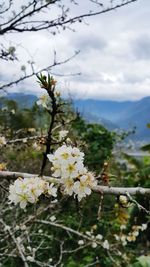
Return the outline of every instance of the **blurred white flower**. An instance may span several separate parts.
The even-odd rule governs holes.
[[[127,244],[127,241],[123,241],[122,244],[124,246],[128,245]]]
[[[120,228],[122,230],[126,229],[126,225],[121,225]]]
[[[91,232],[89,231],[84,232],[87,234],[85,235],[91,236]]]
[[[97,243],[95,242],[93,242],[91,246],[93,247],[91,248],[96,248],[97,247]]]
[[[136,236],[132,234],[134,233],[129,233],[128,237],[127,235],[127,240],[130,242],[136,241]]]
[[[54,215],[50,217],[50,221],[53,222],[57,219],[56,218]]]
[[[59,132],[59,140],[61,141],[62,140],[67,136],[68,132],[67,130],[63,130]]]
[[[42,107],[47,108],[48,107],[49,97],[49,96],[45,94],[43,95],[39,98],[40,99],[36,101],[37,105],[41,105]]]
[[[17,231],[20,229],[19,225],[16,225],[15,228],[16,232]]]
[[[40,151],[41,150],[41,146],[38,144],[36,143],[38,142],[34,142],[32,146],[34,150],[35,148],[36,151]]]
[[[25,224],[24,224],[20,226],[20,229],[23,231],[25,231],[27,227],[26,226]]]
[[[101,240],[103,239],[103,236],[100,234],[99,233],[96,237],[96,239]]]
[[[119,202],[123,205],[127,205],[128,203],[128,198],[126,196],[122,195],[120,195],[119,198]]]
[[[34,262],[34,258],[32,256],[28,256],[26,257],[27,261],[32,262]]]
[[[11,112],[13,114],[15,114],[15,109],[12,109]]]
[[[31,253],[32,249],[31,246],[27,246],[27,248]]]
[[[6,145],[6,140],[4,136],[0,136],[0,147],[3,147],[1,146]]]
[[[110,246],[109,245],[108,240],[105,240],[102,244],[103,248],[109,250]]]
[[[4,231],[9,231],[10,230],[10,226],[6,225],[4,229]]]
[[[49,185],[48,186],[48,194],[54,196],[52,197],[57,197],[57,188],[53,186],[55,185],[52,183]]]
[[[132,234],[133,236],[137,237],[139,235],[139,231],[133,231]]]
[[[84,245],[84,240],[79,240],[78,243],[78,245]]]
[[[142,224],[141,229],[141,231],[143,231],[147,229],[147,224]]]
[[[117,234],[114,234],[114,236],[117,242],[118,240],[119,242],[120,238]]]

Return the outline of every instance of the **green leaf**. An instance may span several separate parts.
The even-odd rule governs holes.
[[[141,265],[141,267],[150,267],[150,256],[140,256],[138,259],[138,260]]]

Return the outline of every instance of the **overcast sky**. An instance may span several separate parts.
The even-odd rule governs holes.
[[[107,99],[116,100],[137,100],[150,95],[150,0],[140,0],[133,4],[129,5],[114,12],[110,12],[96,17],[86,19],[86,24],[77,24],[74,26],[75,32],[67,30],[60,33],[54,36],[46,31],[43,32],[5,35],[1,41],[12,45],[17,44],[17,54],[21,59],[21,63],[13,63],[1,62],[0,67],[1,81],[9,81],[18,77],[20,65],[27,65],[27,61],[32,59],[36,62],[34,68],[39,69],[51,64],[53,61],[53,51],[56,50],[58,60],[62,60],[74,54],[74,51],[80,50],[80,52],[76,57],[66,64],[52,70],[53,73],[60,74],[66,74],[82,72],[80,76],[74,76],[56,77],[58,81],[58,86],[65,96],[68,92],[77,98]],[[8,90],[14,91],[18,90],[28,92],[32,92],[40,94],[41,90],[36,82],[36,78],[32,78],[18,86]],[[86,4],[86,0],[82,1]],[[81,7],[84,9],[84,5]]]

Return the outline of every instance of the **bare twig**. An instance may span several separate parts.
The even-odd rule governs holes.
[[[37,75],[38,74],[44,71],[49,71],[53,68],[55,67],[66,63],[73,59],[75,56],[79,54],[79,51],[76,51],[72,56],[64,60],[60,61],[56,61],[52,63],[52,64],[37,71],[33,70],[31,73],[24,76],[20,77],[17,79],[8,83],[4,84],[3,83],[0,87],[0,90],[4,90],[5,88],[10,87],[14,85],[16,85],[25,80]]]
[[[6,228],[10,235],[13,241],[16,246],[20,256],[24,264],[24,267],[29,267],[28,262],[27,264],[27,260],[23,252],[19,243],[15,237],[15,236],[11,230],[9,226],[7,226],[5,222],[1,219],[0,218],[0,223]]]
[[[126,192],[126,194],[131,202],[135,204],[139,209],[140,210],[142,210],[146,213],[150,215],[150,211],[149,211],[139,203],[134,199],[133,199],[129,193],[130,192]]]
[[[38,14],[37,13],[47,9],[59,1],[56,0],[52,1],[47,1],[40,5],[38,5],[38,1],[32,0],[28,5],[24,6],[24,9],[20,11],[15,15],[7,21],[3,23],[1,23],[0,35],[2,35],[6,33],[15,32],[31,32],[42,31],[40,30],[55,28],[56,30],[61,27],[64,29],[67,28],[65,27],[70,28],[70,24],[71,25],[76,22],[80,22],[85,18],[100,15],[120,8],[135,2],[138,0],[134,0],[120,1],[120,4],[110,5],[109,7],[105,7],[101,2],[99,5],[100,9],[99,9],[95,12],[90,10],[80,15],[74,16],[68,18],[69,12],[69,8],[64,6],[65,5],[60,5],[61,13],[59,17],[52,20],[49,20],[49,18],[40,20],[34,19],[34,15]],[[91,1],[95,4],[98,4],[98,1]],[[33,20],[28,20],[28,18],[30,18],[33,17]]]

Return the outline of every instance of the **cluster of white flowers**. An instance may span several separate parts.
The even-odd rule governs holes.
[[[127,242],[132,242],[136,241],[136,239],[139,235],[139,231],[145,231],[147,228],[147,224],[142,224],[141,226],[139,225],[134,225],[133,224],[132,229],[128,234],[124,234],[122,231],[126,229],[126,226],[125,225],[121,225],[120,227],[121,233],[119,235],[115,234],[114,235],[114,236],[117,241],[121,241],[122,245],[125,246],[127,245]]]
[[[10,185],[9,190],[9,195],[8,197],[11,203],[17,204],[19,203],[21,208],[25,208],[28,202],[31,203],[36,203],[41,195],[44,194],[52,195],[52,196],[56,197],[57,195],[57,190],[54,186],[54,184],[50,184],[47,182],[38,177],[34,177],[36,178],[27,178],[21,179],[23,178],[19,178],[13,183],[15,184]]]
[[[64,192],[68,195],[77,195],[79,201],[87,195],[90,195],[92,187],[96,186],[97,182],[94,176],[91,172],[88,172],[83,163],[84,157],[84,153],[81,152],[78,148],[70,146],[63,145],[56,150],[54,154],[51,154],[47,155],[48,158],[53,165],[52,169],[54,178],[55,177],[60,178],[60,182],[64,188]]]
[[[3,147],[1,146],[6,145],[6,140],[4,136],[0,136],[0,147]]]
[[[103,240],[103,236],[101,234],[93,235],[93,233],[89,231],[86,231],[85,233],[89,240],[89,237],[91,240],[91,244],[92,248],[96,248],[99,244],[100,245],[105,249],[108,250],[110,249],[110,245],[108,241],[109,240]],[[86,243],[86,241],[84,240],[79,240],[78,243],[79,246],[85,245]]]

